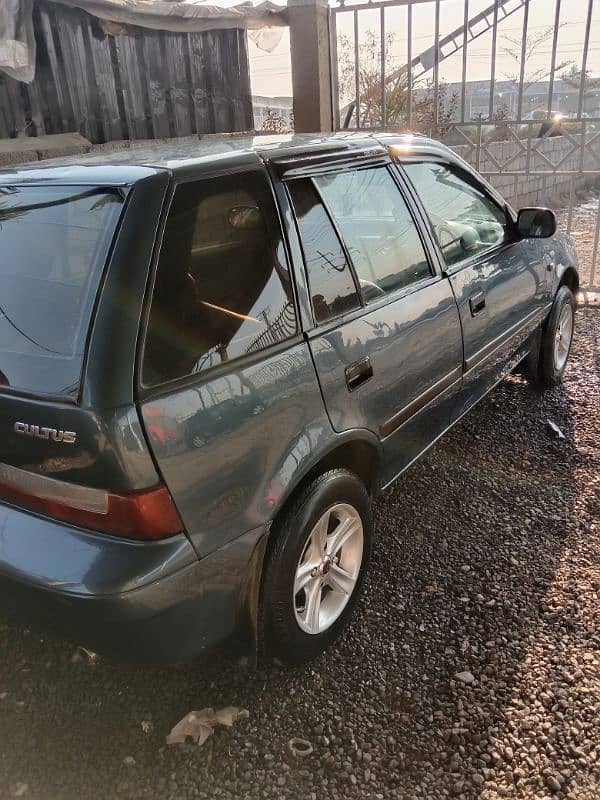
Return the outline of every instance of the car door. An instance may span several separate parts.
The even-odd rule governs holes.
[[[388,164],[341,165],[338,171],[329,163],[325,172],[288,180],[287,187],[294,208],[302,246],[315,323],[308,336],[325,403],[334,429],[341,431],[366,427],[382,439],[385,465],[383,483],[390,482],[448,427],[455,395],[460,385],[462,366],[462,346],[459,316],[450,284],[431,264],[423,234]]]
[[[453,418],[458,417],[515,366],[527,350],[529,338],[547,310],[549,299],[546,265],[541,261],[539,248],[519,238],[509,212],[472,173],[458,164],[438,159],[421,158],[403,162],[403,168],[419,197],[431,226],[444,273],[448,275],[459,308],[464,341],[464,379],[460,397]]]
[[[176,182],[162,233],[139,368],[138,395],[147,438],[155,460],[198,554],[202,556],[267,521],[296,471],[303,473],[330,433],[308,344],[299,330],[295,298],[279,216],[265,168],[256,156],[244,156],[222,168],[189,176]]]

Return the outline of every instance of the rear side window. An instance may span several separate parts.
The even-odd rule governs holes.
[[[115,189],[60,186],[0,187],[0,385],[38,394],[76,397],[79,389],[86,339],[99,282],[122,207],[122,195]]]
[[[323,322],[361,306],[352,273],[333,225],[310,178],[290,182],[290,192],[295,210],[302,243],[314,314],[317,322]]]
[[[177,187],[168,215],[160,253],[145,342],[142,369],[142,383],[150,386],[198,373],[246,354],[259,351],[288,338],[296,332],[297,326],[290,278],[278,219],[269,183],[263,173],[257,171],[185,183]]]

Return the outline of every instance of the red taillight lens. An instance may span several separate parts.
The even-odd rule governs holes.
[[[31,473],[5,464],[0,464],[0,501],[4,500],[71,524],[127,538],[153,540],[169,537],[181,532],[183,525],[168,490],[163,485],[140,491],[125,493],[113,493],[93,488],[71,484]]]

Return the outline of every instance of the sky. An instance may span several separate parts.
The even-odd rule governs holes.
[[[265,53],[249,42],[252,91],[256,94],[268,96],[292,96],[288,29],[284,29],[281,41],[273,53]],[[574,61],[580,67],[588,2],[584,0],[562,0],[557,52],[557,63]],[[504,37],[515,37],[520,39],[523,21],[523,11],[519,10],[498,24],[496,68],[496,80],[501,80],[512,74],[518,74],[520,65],[505,52],[505,48],[516,47]],[[403,65],[407,59],[406,7],[386,7],[386,30],[395,37],[388,57],[394,67]],[[434,15],[435,1],[413,5],[413,57],[434,44]],[[467,80],[485,80],[490,79],[492,40],[491,31],[470,44],[468,50]],[[554,22],[555,0],[530,0],[528,32],[532,35],[543,34]],[[465,0],[442,0],[440,6],[440,36],[442,37],[462,24]],[[593,76],[600,76],[600,0],[594,0],[594,5],[588,57],[588,68]],[[551,33],[548,39],[540,43],[526,65],[526,71],[532,74],[551,62],[552,37]],[[450,82],[461,80],[462,55],[458,52],[440,64],[440,79]],[[371,30],[379,36],[379,9],[359,11],[359,41]],[[345,12],[337,14],[338,37],[347,36],[353,43],[353,13]],[[493,0],[469,0],[470,17],[490,6]]]

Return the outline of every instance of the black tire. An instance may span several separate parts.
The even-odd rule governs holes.
[[[563,362],[557,365],[555,357],[556,338],[559,325],[563,312],[571,315],[572,332],[574,328],[576,302],[572,292],[568,286],[564,285],[558,289],[549,315],[542,332],[537,368],[537,382],[543,388],[552,388],[561,383],[568,361],[572,339],[572,333],[569,340],[565,358]],[[565,307],[570,310],[564,312]]]
[[[347,625],[360,594],[365,573],[370,560],[372,543],[372,525],[370,497],[362,481],[354,473],[338,467],[322,474],[306,485],[294,500],[275,521],[271,533],[273,543],[267,556],[262,589],[261,609],[263,654],[290,664],[298,664],[312,660],[333,643]],[[296,570],[306,547],[308,537],[325,512],[340,503],[348,504],[358,512],[362,526],[363,539],[362,560],[355,586],[339,616],[331,626],[319,633],[307,633],[301,628],[296,616],[295,606],[297,601],[293,594]]]

